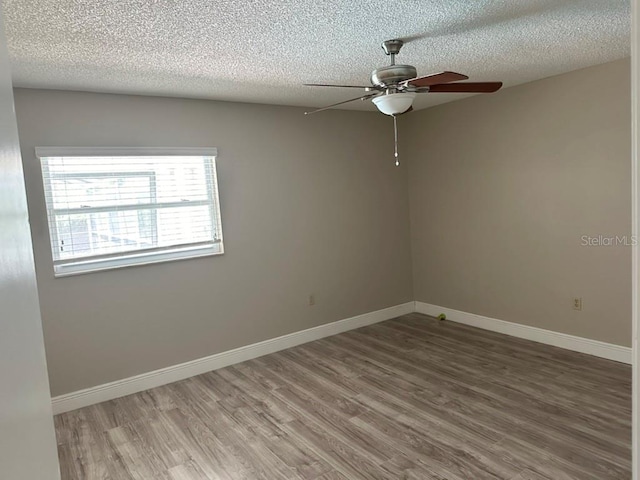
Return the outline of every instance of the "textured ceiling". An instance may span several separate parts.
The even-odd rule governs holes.
[[[360,90],[301,87],[304,82],[366,84],[372,69],[389,64],[379,44],[385,39],[402,38],[408,41],[396,61],[417,66],[419,76],[448,69],[469,75],[472,80],[502,80],[509,86],[613,60],[630,55],[630,0],[399,0],[393,1],[299,0],[3,0],[3,5],[14,79],[16,86],[189,97],[301,106],[320,106],[358,96]],[[448,94],[421,94],[413,106],[421,108],[461,97]],[[340,108],[374,109],[370,102],[354,102]]]

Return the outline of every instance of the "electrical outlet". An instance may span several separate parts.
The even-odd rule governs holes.
[[[582,298],[578,297],[577,297],[573,299],[573,309],[576,310],[581,311],[582,309]]]
[[[310,293],[308,301],[309,306],[314,306],[316,302],[315,295]]]

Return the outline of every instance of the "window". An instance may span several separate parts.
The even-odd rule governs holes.
[[[224,253],[223,246],[215,162],[216,149],[164,149],[64,148],[35,148],[41,163],[55,276],[61,276],[107,269]]]

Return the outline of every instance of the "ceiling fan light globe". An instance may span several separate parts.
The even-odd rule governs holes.
[[[378,96],[371,99],[381,113],[388,115],[397,115],[403,113],[411,107],[416,94],[412,92],[404,92],[400,93],[396,93]]]

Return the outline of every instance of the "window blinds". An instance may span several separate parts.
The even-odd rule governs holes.
[[[147,152],[143,150],[75,149],[37,149],[41,161],[44,191],[55,274],[73,273],[210,254],[222,253],[222,235],[215,163],[216,149],[197,152],[192,149],[187,152],[172,150]]]

